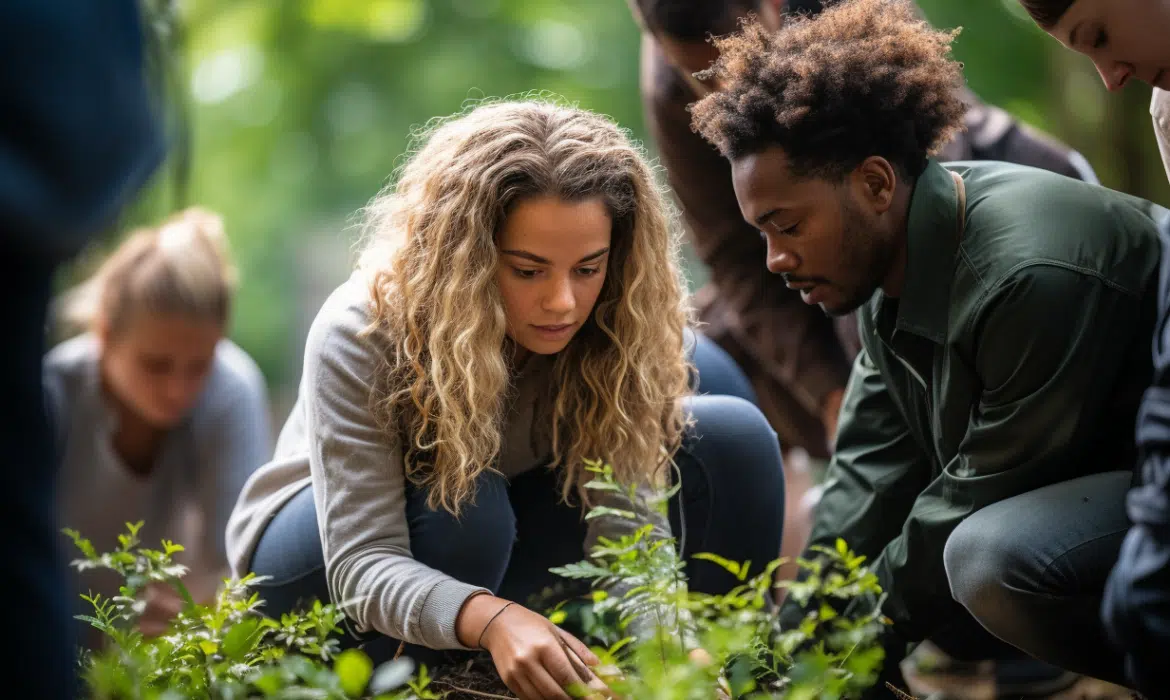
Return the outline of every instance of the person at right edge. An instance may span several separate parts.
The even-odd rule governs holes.
[[[0,5],[0,259],[0,315],[5,321],[4,341],[0,344],[0,450],[4,454],[0,485],[0,534],[5,544],[5,573],[0,578],[0,598],[5,604],[5,625],[19,641],[0,661],[4,697],[65,700],[77,694],[74,626],[67,574],[58,544],[62,540],[55,512],[55,460],[41,374],[51,283],[55,269],[107,225],[163,159],[164,143],[144,75],[143,38],[138,2],[134,0],[4,0]]]
[[[816,510],[811,543],[830,546],[840,537],[868,560],[886,594],[883,679],[899,684],[899,663],[909,646],[929,638],[955,659],[996,659],[1005,646],[1076,673],[1124,685],[1123,657],[1110,644],[1098,612],[1105,584],[1129,526],[1124,506],[1136,456],[1132,425],[1152,372],[1149,344],[1155,332],[1161,252],[1158,223],[1166,211],[1134,197],[1032,168],[996,162],[941,163],[931,157],[962,124],[961,67],[949,54],[954,33],[932,30],[905,0],[849,0],[831,6],[814,19],[789,19],[778,33],[751,22],[738,33],[715,41],[721,56],[706,75],[722,87],[692,107],[694,127],[729,159],[740,212],[766,238],[766,266],[811,304],[837,316],[856,310],[862,348],[849,380],[823,497]],[[781,609],[781,623],[788,629],[810,614],[789,597]],[[879,682],[872,696],[889,697]]]
[[[1170,640],[1170,324],[1170,261],[1162,260],[1159,323],[1153,346],[1155,379],[1144,398],[1139,414],[1136,436],[1140,454],[1140,481],[1128,495],[1128,513],[1133,523],[1109,580],[1102,612],[1112,639],[1126,656],[1126,671],[1134,687],[1151,698],[1170,697],[1170,688],[1164,678]],[[1136,80],[1154,86],[1151,107],[1157,144],[1169,176],[1170,167],[1170,3],[1139,0],[1022,0],[1022,4],[1038,25],[1066,47],[1091,58],[1108,90],[1118,90]],[[1164,246],[1170,242],[1170,221],[1163,225]]]

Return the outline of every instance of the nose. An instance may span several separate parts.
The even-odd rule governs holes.
[[[574,310],[576,302],[571,279],[567,276],[560,276],[552,279],[544,297],[543,306],[545,311],[557,314],[566,314]]]
[[[1094,64],[1100,76],[1108,90],[1113,91],[1117,90],[1123,87],[1134,74],[1135,70],[1132,64],[1123,62],[1113,61],[1094,60]]]
[[[798,257],[791,251],[781,245],[774,243],[774,236],[769,235],[767,238],[767,246],[766,265],[769,271],[775,274],[782,274],[794,272],[799,267],[800,261]]]
[[[166,398],[170,406],[185,406],[191,401],[193,396],[198,392],[201,385],[201,378],[190,377],[180,374],[174,376],[167,382],[166,391]]]

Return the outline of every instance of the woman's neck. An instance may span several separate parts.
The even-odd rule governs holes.
[[[113,450],[124,465],[133,475],[144,478],[149,476],[153,471],[167,431],[150,423],[117,396],[103,380],[102,390],[110,400],[116,416],[116,427],[111,439]]]
[[[510,338],[508,338],[505,344],[505,356],[510,358],[509,363],[513,374],[518,374],[525,368],[530,361],[534,353],[526,348],[517,343]]]

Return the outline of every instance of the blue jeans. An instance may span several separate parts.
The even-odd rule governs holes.
[[[758,406],[758,401],[749,379],[731,356],[722,348],[704,335],[687,334],[695,339],[691,352],[691,360],[698,376],[692,377],[692,385],[698,395],[721,395],[738,397]]]
[[[761,412],[745,400],[728,396],[697,396],[688,401],[695,422],[676,457],[682,487],[669,503],[670,526],[682,544],[691,590],[722,594],[740,583],[735,577],[713,563],[691,558],[694,553],[712,552],[731,560],[753,562],[755,571],[778,556],[783,523],[784,487],[779,444]],[[555,472],[539,467],[511,479],[490,472],[480,475],[475,502],[457,520],[445,511],[427,508],[425,491],[408,486],[406,509],[413,557],[419,561],[464,582],[487,588],[497,595],[522,602],[559,581],[548,569],[583,559],[584,526],[579,508],[560,503]],[[317,599],[328,602],[329,598],[312,490],[307,487],[288,502],[265,529],[253,556],[251,571],[271,579],[256,585],[267,615],[277,616]],[[379,635],[343,638],[343,644],[364,643],[373,657],[382,658],[393,653],[399,643]],[[408,646],[407,653],[425,662],[436,657],[422,649]]]

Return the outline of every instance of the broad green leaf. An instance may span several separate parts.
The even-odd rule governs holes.
[[[362,651],[355,649],[349,649],[338,656],[334,665],[334,671],[339,678],[342,690],[350,697],[358,697],[364,692],[373,672],[373,664],[369,657]]]
[[[260,633],[261,627],[259,618],[252,617],[243,620],[233,626],[223,638],[222,643],[223,654],[231,661],[240,661],[250,652],[254,649],[257,643],[262,637]]]

